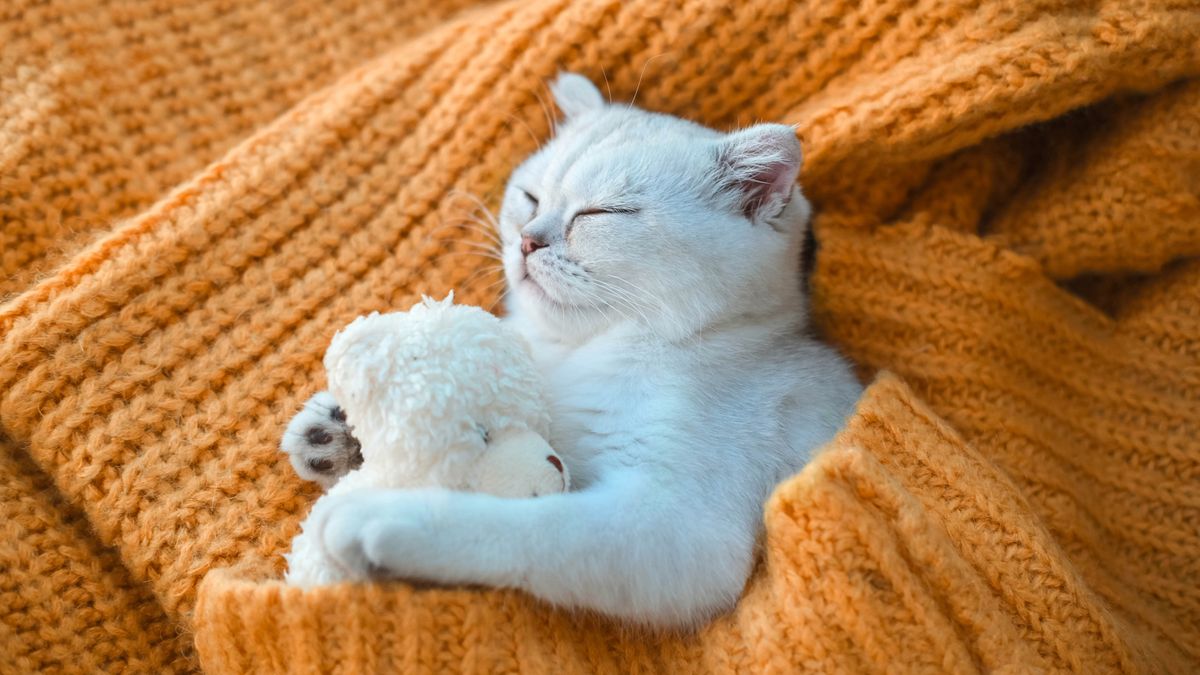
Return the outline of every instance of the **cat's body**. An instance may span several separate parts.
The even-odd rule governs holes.
[[[744,487],[759,495],[804,464],[814,448],[831,437],[851,395],[837,389],[848,384],[828,375],[827,369],[841,365],[827,350],[812,344],[797,344],[794,325],[777,315],[769,325],[763,316],[752,326],[714,332],[695,342],[656,344],[650,340],[605,334],[577,347],[537,359],[548,381],[554,414],[552,442],[577,469],[576,485],[581,488],[602,476],[608,465],[620,460],[649,467],[660,462],[675,479],[693,478],[704,484],[706,491],[735,488],[736,477],[744,473],[752,480]],[[795,378],[804,378],[805,386],[796,386]],[[667,451],[678,446],[681,457]],[[722,483],[715,476],[735,477]],[[833,397],[817,397],[832,390]],[[756,516],[762,502],[752,507]]]
[[[559,606],[594,610],[623,619],[661,626],[692,626],[733,605],[751,571],[764,501],[779,480],[800,469],[846,418],[860,390],[847,365],[835,352],[808,337],[798,268],[808,206],[794,183],[801,158],[790,128],[767,124],[726,135],[674,118],[605,103],[590,82],[565,75],[555,85],[555,97],[567,118],[557,137],[514,172],[499,216],[511,323],[530,341],[554,407],[551,444],[568,461],[577,490],[521,501],[442,491],[348,494],[320,525],[328,553],[350,569],[449,583],[479,583],[518,587]]]

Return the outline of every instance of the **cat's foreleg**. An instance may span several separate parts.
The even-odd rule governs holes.
[[[387,576],[452,584],[482,584],[520,588],[555,605],[594,610],[628,620],[657,625],[694,625],[735,602],[752,567],[754,524],[733,524],[704,511],[702,497],[691,503],[647,481],[623,476],[598,482],[583,491],[525,499],[503,499],[486,495],[436,490],[385,490],[360,492],[335,498],[316,525],[327,556],[357,577]]]

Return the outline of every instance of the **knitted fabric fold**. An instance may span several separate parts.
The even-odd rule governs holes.
[[[1104,609],[1070,566],[1055,556],[1056,546],[1009,480],[921,404],[890,375],[872,386],[847,430],[804,473],[783,485],[766,507],[766,555],[736,611],[696,635],[651,637],[598,620],[552,612],[516,592],[412,591],[402,586],[334,587],[306,591],[217,571],[204,581],[197,613],[198,647],[214,672],[286,672],[297,660],[326,673],[352,662],[371,672],[721,672],[786,672],[805,667],[819,672],[940,671],[1036,672],[1051,665],[1099,672],[1132,665],[1133,659]],[[999,588],[992,574],[1009,575]]]
[[[1194,2],[703,2],[697,1],[426,3],[412,1],[115,3],[49,0],[0,11],[0,486],[0,655],[0,672],[592,672],[1193,672],[1200,669],[1200,152],[1200,3]],[[296,478],[276,446],[286,421],[323,382],[319,360],[333,332],[359,314],[405,307],[424,292],[495,308],[500,274],[474,250],[509,171],[553,131],[545,82],[560,70],[579,70],[621,100],[725,129],[763,119],[797,124],[806,152],[802,183],[815,204],[816,261],[810,280],[815,327],[873,382],[842,434],[766,504],[763,557],[736,610],[693,635],[653,635],[546,607],[515,591],[411,588],[397,583],[301,591],[281,586],[282,557],[317,491]]]

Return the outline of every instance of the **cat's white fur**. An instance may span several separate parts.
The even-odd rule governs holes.
[[[647,625],[694,626],[735,604],[752,568],[764,501],[778,481],[800,469],[841,425],[861,391],[848,366],[834,351],[808,337],[798,264],[810,207],[795,184],[801,150],[791,127],[766,123],[726,135],[674,117],[607,103],[591,81],[565,73],[552,89],[565,118],[554,138],[513,172],[499,218],[511,322],[527,337],[548,383],[553,406],[552,444],[569,464],[578,490],[534,499],[509,499],[445,491],[382,491],[345,495],[319,526],[327,553],[363,578],[375,573],[454,584],[473,583],[519,588],[560,607],[587,609]],[[520,249],[523,234],[544,245],[525,258]]]

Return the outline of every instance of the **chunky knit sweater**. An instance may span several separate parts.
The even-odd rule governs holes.
[[[466,3],[406,0],[184,1],[15,0],[0,12],[0,672],[555,672],[1143,672],[1200,672],[1200,79],[1200,5],[1190,0],[906,0],[771,2],[605,0]],[[765,119],[796,123],[807,150],[802,180],[816,205],[817,254],[809,282],[817,330],[858,364],[868,390],[842,433],[765,504],[762,557],[736,610],[692,634],[652,634],[552,609],[514,591],[357,584],[301,592],[281,585],[282,555],[317,492],[296,477],[276,447],[286,421],[323,382],[319,359],[333,332],[360,313],[406,307],[423,291],[492,306],[499,276],[474,250],[474,196],[493,208],[508,171],[551,132],[545,81],[560,69],[577,70],[610,87],[612,97],[723,128]]]

